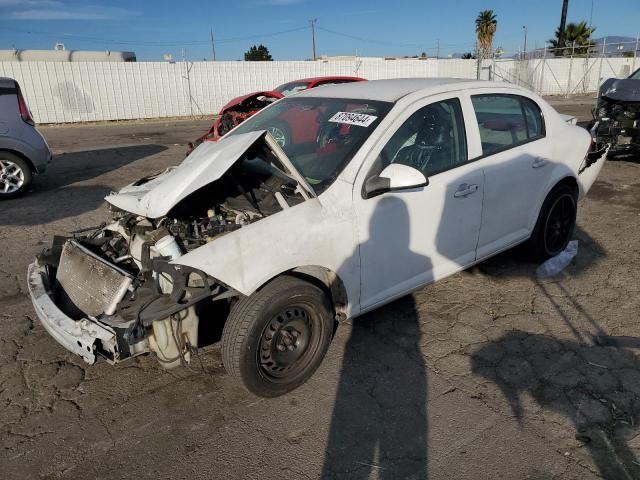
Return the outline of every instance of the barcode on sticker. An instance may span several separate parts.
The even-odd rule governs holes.
[[[329,119],[329,122],[347,124],[365,127],[367,127],[373,123],[378,117],[370,115],[357,113],[341,112],[337,112],[334,116]]]

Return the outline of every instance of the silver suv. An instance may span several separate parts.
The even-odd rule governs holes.
[[[0,199],[15,197],[25,192],[30,186],[33,174],[39,174],[45,171],[48,163],[52,160],[52,155],[46,141],[36,129],[35,124],[17,82],[13,79],[0,77]]]

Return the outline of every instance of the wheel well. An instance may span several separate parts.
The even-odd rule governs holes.
[[[29,167],[32,173],[36,172],[34,165],[30,159],[20,152],[15,150],[5,149],[0,149],[0,153],[3,152],[9,153],[18,157],[25,161]]]
[[[313,265],[297,267],[273,278],[263,285],[260,289],[281,275],[287,275],[296,277],[311,283],[324,291],[330,299],[336,314],[342,318],[346,318],[346,314],[348,303],[348,296],[343,282],[339,276],[334,272],[324,267]]]
[[[562,179],[558,182],[556,184],[552,190],[556,189],[560,186],[567,186],[572,189],[575,193],[577,198],[579,192],[579,187],[577,182],[575,178],[570,176],[567,176]]]

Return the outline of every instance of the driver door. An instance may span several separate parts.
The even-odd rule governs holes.
[[[468,162],[464,114],[459,97],[450,97],[439,101],[430,100],[406,111],[384,135],[382,141],[371,151],[374,160],[363,168],[354,185],[354,204],[357,221],[361,267],[361,291],[360,304],[363,311],[372,309],[401,296],[420,286],[458,271],[474,262],[481,224],[484,183],[484,174],[478,162]],[[363,185],[368,178],[379,174],[390,163],[402,163],[418,169],[429,179],[429,186],[387,193],[371,198],[363,198]]]

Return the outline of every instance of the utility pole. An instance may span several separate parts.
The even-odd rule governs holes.
[[[214,37],[213,31],[211,28],[210,32],[211,36],[211,41],[212,55],[213,61],[216,61],[216,55]]]
[[[311,29],[312,37],[312,43],[313,59],[315,62],[317,58],[316,55],[316,48],[315,29],[315,25],[317,21],[317,18],[315,18],[310,20]]]
[[[565,37],[566,21],[568,6],[568,0],[563,0],[563,4],[562,9],[560,25],[559,29],[558,48],[563,49],[565,45]]]
[[[476,53],[476,70],[477,80],[480,80],[480,73],[481,67],[482,57],[480,53],[480,49],[478,45],[478,42],[476,40],[475,44],[474,49]]]
[[[439,39],[437,39],[437,46],[436,51],[437,51],[436,55],[436,59],[439,59],[440,45]]]
[[[640,35],[637,35],[636,40],[635,46],[633,59],[632,72],[635,71],[636,65],[636,60],[640,43]]]
[[[523,59],[526,59],[527,45],[527,26],[523,26],[524,34],[523,56]]]

